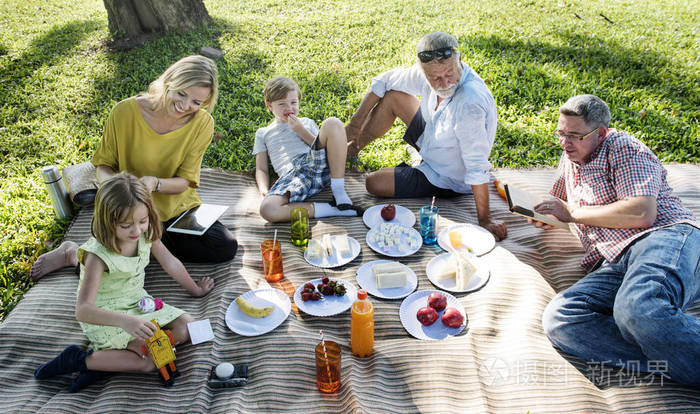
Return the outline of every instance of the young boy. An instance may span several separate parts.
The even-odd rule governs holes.
[[[264,198],[260,207],[260,215],[269,222],[278,222],[289,221],[291,210],[298,207],[307,208],[310,217],[355,216],[362,214],[362,209],[353,205],[344,188],[344,177],[348,142],[343,123],[336,118],[327,118],[320,129],[312,119],[296,117],[299,111],[300,88],[293,80],[281,76],[269,80],[264,89],[265,106],[275,116],[275,120],[269,125],[256,131],[253,153],[256,157],[256,181],[260,192]],[[303,202],[306,198],[322,190],[330,184],[335,202],[329,203],[315,203]],[[280,178],[269,188],[268,153],[274,170]]]

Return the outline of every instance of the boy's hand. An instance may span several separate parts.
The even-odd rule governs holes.
[[[304,126],[294,114],[289,114],[287,118],[288,119],[288,123],[291,129],[298,134],[302,134],[305,130]]]
[[[213,279],[210,277],[205,277],[196,282],[196,288],[190,292],[192,296],[197,297],[201,297],[207,294],[213,289],[215,284]]]
[[[129,334],[135,338],[144,341],[148,340],[153,334],[157,329],[150,321],[142,319],[136,316],[126,316],[121,327],[123,329]]]

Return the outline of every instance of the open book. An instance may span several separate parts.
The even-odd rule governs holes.
[[[185,212],[174,222],[168,227],[167,231],[174,232],[197,235],[203,235],[208,229],[229,207],[225,205],[208,204],[204,203]]]
[[[534,206],[538,204],[539,202],[536,197],[520,189],[505,184],[504,187],[510,212],[526,217],[560,228],[565,229],[569,228],[567,224],[551,216],[543,215],[534,211]]]

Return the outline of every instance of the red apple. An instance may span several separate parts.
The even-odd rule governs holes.
[[[395,206],[392,204],[387,204],[386,206],[381,209],[381,216],[385,221],[389,221],[395,218],[396,212]]]
[[[438,318],[438,313],[433,308],[429,307],[424,307],[419,309],[416,315],[417,318],[422,325],[427,326],[433,324]]]
[[[464,321],[464,317],[457,309],[453,308],[447,308],[444,313],[441,319],[443,325],[453,328],[457,328],[461,326]]]
[[[429,294],[428,301],[428,306],[429,306],[439,312],[445,309],[447,305],[446,297],[443,294],[436,292]]]

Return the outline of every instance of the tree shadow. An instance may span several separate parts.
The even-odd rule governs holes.
[[[21,126],[22,122],[41,116],[46,107],[40,102],[28,91],[33,83],[43,80],[41,76],[34,76],[45,68],[53,67],[62,59],[69,55],[85,38],[90,33],[101,29],[101,23],[93,20],[77,20],[60,25],[56,25],[43,35],[32,40],[29,46],[18,58],[10,59],[3,69],[3,86],[0,90],[0,103],[3,113],[3,122],[7,125],[17,125],[20,130],[0,142],[0,156],[26,158],[42,152],[45,147],[45,143],[40,135],[35,135]],[[9,52],[4,46],[0,46],[0,55],[5,55]]]
[[[556,34],[561,40],[561,45],[538,40],[513,40],[496,35],[465,38],[460,46],[467,62],[483,77],[494,95],[501,113],[508,114],[509,119],[519,118],[526,122],[532,120],[533,114],[544,112],[553,119],[550,128],[554,129],[558,106],[571,96],[584,93],[595,94],[607,102],[612,112],[613,126],[630,131],[641,131],[635,134],[663,159],[666,155],[679,157],[678,162],[700,157],[700,147],[691,144],[697,131],[692,124],[677,118],[680,112],[700,106],[700,98],[697,92],[700,82],[697,76],[690,76],[665,56],[639,48],[629,48],[616,41],[567,31]],[[517,128],[501,124],[496,146],[500,151],[507,152],[506,143],[510,141],[522,144],[520,139],[540,135],[526,132],[517,133]],[[545,156],[546,164],[557,162],[552,153]]]

